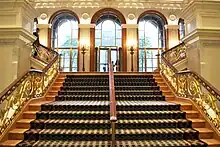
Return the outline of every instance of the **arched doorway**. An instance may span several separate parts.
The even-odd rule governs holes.
[[[166,39],[165,34],[165,29],[164,25],[166,24],[166,20],[163,19],[166,17],[161,16],[160,13],[156,12],[144,12],[140,17],[138,23],[138,37],[139,45],[138,62],[139,72],[152,72],[156,70],[158,68],[159,64],[158,64],[160,59],[158,55],[159,54],[161,54],[162,49],[165,48]]]
[[[62,11],[60,11],[52,16],[53,18],[51,21],[52,26],[51,33],[51,48],[57,51],[60,55],[60,70],[66,72],[74,72],[78,71],[78,40],[79,36],[78,27],[79,22],[78,18],[73,12],[66,10]]]
[[[114,71],[118,71],[122,70],[122,66],[123,62],[126,57],[123,57],[123,52],[126,48],[125,47],[125,43],[126,42],[122,41],[126,39],[124,34],[125,30],[125,29],[122,28],[122,24],[126,24],[125,19],[123,15],[118,11],[114,9],[110,8],[105,8],[95,13],[91,21],[91,23],[96,25],[94,29],[91,30],[91,39],[93,39],[90,44],[92,44],[91,46],[90,53],[91,57],[90,60],[91,62],[90,67],[91,71],[93,70],[97,71],[102,72],[108,71],[108,59],[110,55],[111,57],[111,61],[115,66]]]

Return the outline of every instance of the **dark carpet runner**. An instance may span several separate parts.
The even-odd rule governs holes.
[[[31,146],[42,147],[50,147],[77,146],[81,147],[106,146],[110,146],[111,142],[111,127],[109,119],[109,89],[108,76],[76,76],[68,75],[59,92],[55,102],[48,103],[41,106],[41,111],[37,113],[37,119],[31,122],[31,128],[25,132],[23,141],[16,146],[22,147]],[[180,110],[180,105],[164,101],[165,99],[153,76],[115,76],[115,85],[117,105],[117,116],[118,120],[116,126],[116,146],[124,147],[128,146],[137,147],[141,146],[168,147],[203,147],[208,146],[203,142],[198,139],[198,131],[192,129],[192,122],[186,119],[186,114]]]

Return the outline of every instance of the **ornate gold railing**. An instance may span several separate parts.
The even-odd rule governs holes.
[[[0,94],[0,134],[2,134],[10,124],[11,124],[15,117],[22,108],[27,101],[33,98],[42,97],[44,96],[47,90],[55,78],[58,72],[58,54],[54,51],[50,51],[51,57],[53,54],[53,58],[47,62],[49,62],[47,65],[43,70],[44,71],[36,70],[31,70],[27,72],[22,76],[16,80],[7,88],[1,93]]]
[[[33,57],[38,60],[46,64],[50,63],[56,55],[56,52],[54,51],[50,51],[52,50],[40,44],[36,41],[33,43]]]
[[[219,91],[211,85],[211,84],[198,74],[194,72],[189,70],[180,72],[173,66],[173,64],[178,62],[186,58],[187,58],[186,49],[186,47],[184,43],[183,43],[169,50],[162,53],[161,60],[162,58],[161,65],[161,71],[162,75],[167,81],[170,86],[177,96],[187,98],[189,98],[197,104],[209,119],[218,132],[220,132],[220,110],[219,112],[220,106],[220,91]]]

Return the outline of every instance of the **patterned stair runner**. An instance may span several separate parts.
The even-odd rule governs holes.
[[[24,133],[24,140],[16,145],[19,147],[35,146],[36,147],[44,147],[77,146],[82,147],[111,146],[111,125],[109,119],[109,87],[108,76],[79,76],[68,75],[59,91],[55,101],[41,105],[41,111],[37,112],[36,119],[31,122],[31,128]],[[116,139],[116,146],[121,147],[144,147],[148,146],[163,147],[205,147],[208,145],[200,140],[199,141],[198,133],[200,133],[192,128],[192,122],[186,119],[186,113],[180,110],[180,105],[166,101],[160,89],[152,75],[141,76],[121,75],[122,76],[117,75],[115,78],[115,85],[117,105]]]
[[[180,106],[181,105],[165,101],[165,97],[163,96],[161,91],[155,80],[152,75],[140,76],[124,76],[115,76],[115,86],[117,105],[117,115],[118,119],[116,127],[116,146],[137,146],[141,146],[145,147],[148,146],[163,147],[167,146],[171,147],[189,147],[193,146],[197,147],[201,146],[203,147],[207,146],[204,142],[200,141],[198,137],[198,131],[192,129],[192,122],[186,119],[186,115],[185,112],[180,111]]]
[[[111,137],[109,115],[109,87],[108,76],[79,76],[67,75],[66,79],[56,97],[56,101],[48,103],[41,105],[41,111],[36,114],[36,120],[31,122],[31,128],[24,133],[24,140],[16,145],[20,147],[31,146],[47,147],[50,146],[110,146],[111,142]]]

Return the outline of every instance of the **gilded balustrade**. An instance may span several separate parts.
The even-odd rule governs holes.
[[[58,73],[58,55],[55,51],[51,51],[50,54],[52,54],[53,58],[49,63],[44,69],[43,71],[37,70],[31,70],[26,73],[15,81],[6,89],[0,94],[0,134],[2,134],[6,129],[13,121],[15,117],[20,111],[26,102],[31,99],[44,96],[47,90],[55,78]]]
[[[220,92],[216,89],[207,81],[199,75],[197,73],[190,71],[186,71],[178,72],[176,68],[172,65],[178,62],[186,58],[187,58],[186,50],[186,46],[183,43],[163,53],[161,59],[162,59],[161,66],[161,72],[163,76],[168,82],[168,83],[173,90],[177,96],[182,97],[189,98],[195,102],[198,106],[204,113],[219,133],[220,133]]]

